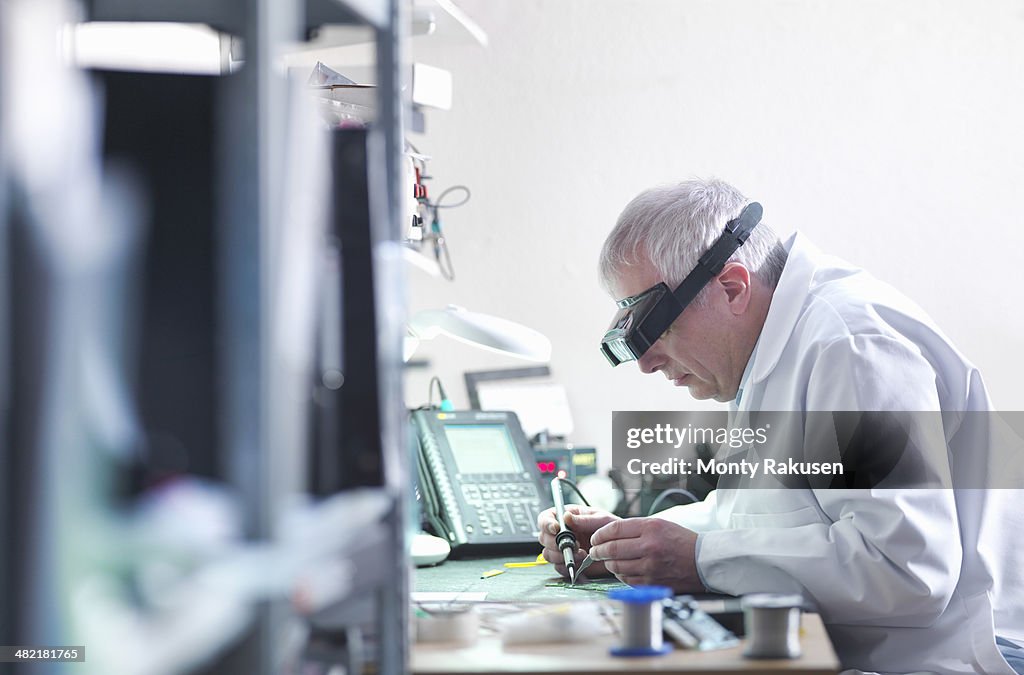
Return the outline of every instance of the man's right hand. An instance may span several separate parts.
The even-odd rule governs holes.
[[[595,531],[607,524],[621,518],[604,510],[584,505],[570,504],[565,506],[565,524],[575,535],[580,548],[573,554],[577,565],[581,563],[591,548],[590,540]],[[568,571],[565,566],[563,556],[556,545],[556,538],[559,528],[554,507],[539,513],[538,524],[540,532],[539,539],[544,548],[543,557],[554,565],[559,574],[568,579]],[[593,577],[607,575],[608,572],[602,562],[594,561],[584,574]]]

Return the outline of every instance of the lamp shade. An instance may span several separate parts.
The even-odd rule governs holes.
[[[490,315],[469,311],[453,304],[443,309],[426,310],[418,312],[411,317],[408,324],[409,340],[407,337],[405,353],[406,359],[410,358],[420,340],[428,340],[443,334],[476,347],[536,362],[547,362],[551,355],[551,344],[549,339],[537,331],[517,323]]]

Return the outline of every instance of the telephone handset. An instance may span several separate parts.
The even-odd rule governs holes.
[[[453,549],[462,546],[526,544],[538,542],[537,514],[551,505],[551,496],[541,489],[541,479],[532,450],[514,412],[418,410],[411,415],[419,446],[417,457],[419,488],[426,522],[436,535],[448,540]]]

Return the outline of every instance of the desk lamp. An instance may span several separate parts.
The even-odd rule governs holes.
[[[408,322],[408,334],[405,339],[404,360],[409,361],[421,341],[432,339],[441,334],[482,349],[537,362],[548,362],[551,354],[551,341],[539,332],[517,323],[490,315],[470,311],[458,306],[450,305],[443,309],[424,310],[413,315]]]

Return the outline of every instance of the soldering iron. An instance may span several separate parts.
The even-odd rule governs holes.
[[[575,552],[578,548],[578,543],[574,533],[565,525],[565,511],[560,478],[556,476],[551,482],[552,495],[556,510],[556,515],[559,527],[559,531],[556,537],[556,544],[561,552],[569,575],[571,584],[575,584],[576,572],[576,565],[574,557]]]

